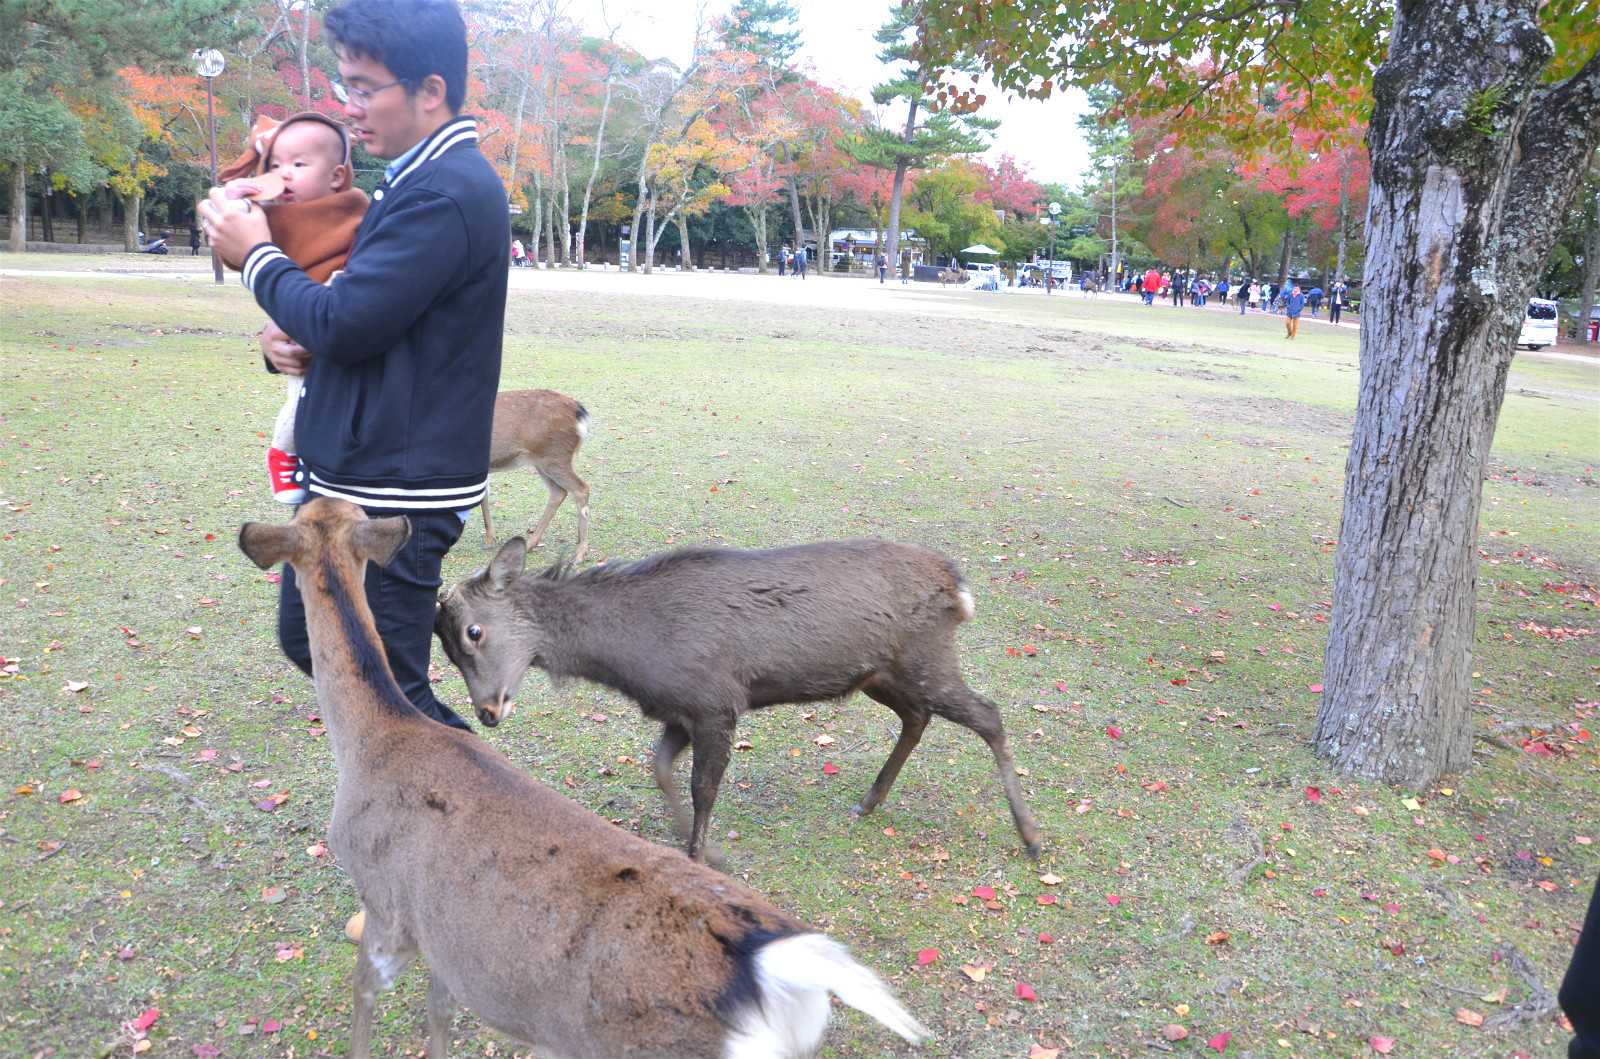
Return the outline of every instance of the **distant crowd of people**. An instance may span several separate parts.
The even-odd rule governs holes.
[[[1303,290],[1298,284],[1249,279],[1233,283],[1225,276],[1214,279],[1207,275],[1152,268],[1141,274],[1130,272],[1121,277],[1119,290],[1139,295],[1148,306],[1170,298],[1173,306],[1205,307],[1213,299],[1221,306],[1227,306],[1231,295],[1241,314],[1252,310],[1286,316],[1288,337],[1294,337],[1299,317],[1308,308],[1313,317],[1318,317],[1324,304],[1328,306],[1330,323],[1339,323],[1343,310],[1350,308],[1348,284],[1338,280],[1326,291],[1319,284]]]

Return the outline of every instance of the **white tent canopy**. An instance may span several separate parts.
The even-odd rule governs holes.
[[[1000,252],[981,243],[963,249],[960,253],[965,254],[990,255],[998,256]]]

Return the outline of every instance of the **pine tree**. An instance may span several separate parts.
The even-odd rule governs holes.
[[[915,62],[909,32],[914,29],[922,5],[894,8],[890,18],[873,36],[884,47],[877,57],[884,63],[903,63],[898,77],[872,88],[873,100],[882,107],[898,99],[907,102],[907,116],[902,130],[869,127],[849,151],[861,164],[894,171],[889,211],[886,256],[893,266],[898,261],[901,205],[907,171],[924,168],[934,161],[952,156],[982,153],[989,145],[989,138],[1000,122],[937,108],[936,100],[926,95],[922,87],[936,72]],[[958,58],[945,69],[976,73],[976,63]],[[919,113],[926,116],[919,125]]]

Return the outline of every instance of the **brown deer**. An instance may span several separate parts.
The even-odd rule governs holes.
[[[348,502],[316,497],[287,524],[245,523],[239,535],[240,548],[260,567],[291,563],[304,597],[318,700],[337,762],[337,785],[328,842],[354,883],[367,914],[356,959],[350,1056],[369,1058],[375,1000],[421,951],[432,973],[427,998],[430,1058],[445,1059],[455,1008],[465,1004],[487,1025],[556,1056],[808,1056],[820,1040],[829,1016],[829,990],[914,1043],[927,1034],[873,973],[851,959],[843,947],[770,904],[753,891],[691,860],[624,831],[541,785],[483,740],[428,719],[410,703],[394,681],[362,587],[365,562],[387,563],[410,536],[405,517],[371,520]]]
[[[529,532],[530,548],[537,545],[561,504],[570,493],[577,507],[579,532],[573,563],[581,562],[586,553],[589,522],[589,487],[574,473],[573,460],[589,433],[591,419],[584,406],[571,397],[546,389],[502,391],[497,395],[491,437],[490,472],[494,472],[530,466],[544,482],[549,494],[548,504],[536,527]],[[485,548],[493,546],[494,538],[489,496],[486,492],[481,508],[486,530]]]
[[[492,728],[507,716],[528,668],[537,665],[555,678],[578,677],[608,686],[635,700],[645,715],[664,726],[654,757],[656,779],[694,858],[719,857],[706,843],[709,820],[742,713],[776,704],[843,698],[859,690],[892,710],[902,720],[899,740],[855,813],[869,814],[884,800],[931,717],[940,715],[983,737],[996,760],[1018,833],[1030,858],[1040,853],[1040,833],[1026,806],[998,707],[964,683],[956,640],[957,628],[973,615],[973,596],[951,560],[927,548],[881,540],[822,542],[769,551],[682,549],[630,564],[601,566],[569,577],[563,565],[525,576],[526,544],[515,538],[503,546],[487,568],[457,586],[441,601],[434,628],[448,656],[463,673],[479,721]],[[692,743],[693,824],[680,803],[672,776],[673,760]]]

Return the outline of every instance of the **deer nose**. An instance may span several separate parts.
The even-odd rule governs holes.
[[[514,703],[504,695],[500,695],[476,707],[477,716],[482,724],[491,728],[495,727],[511,713]]]

